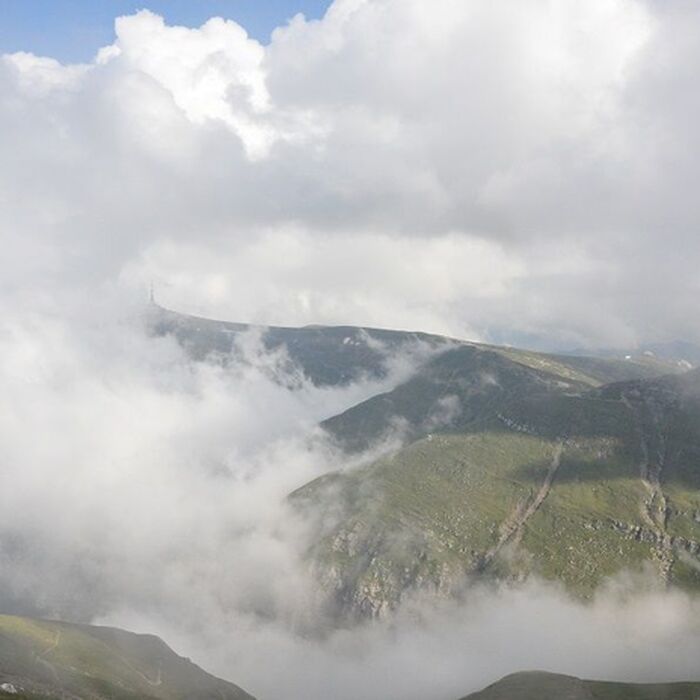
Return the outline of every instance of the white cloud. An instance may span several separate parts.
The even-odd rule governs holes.
[[[262,65],[265,50],[258,42],[250,38],[239,24],[218,18],[211,19],[198,29],[166,26],[162,18],[144,9],[133,16],[120,17],[116,21],[117,41],[111,53],[112,60],[119,61],[127,71],[141,72],[154,80],[171,95],[174,102],[194,124],[200,125],[209,120],[218,120],[226,124],[241,139],[250,158],[264,156],[275,139],[275,133],[265,122],[264,116],[271,110]]]
[[[377,233],[338,233],[332,237],[319,237],[295,227],[263,231],[253,240],[218,245],[215,250],[206,250],[196,245],[161,242],[123,271],[123,284],[137,286],[149,277],[158,280],[157,297],[163,304],[196,314],[209,314],[233,320],[252,320],[272,324],[317,322],[340,325],[363,319],[365,325],[402,328],[454,335],[475,335],[476,331],[456,322],[455,308],[470,298],[475,306],[482,300],[505,297],[510,284],[522,273],[522,266],[496,243],[451,233],[432,239],[404,238]]]
[[[219,605],[244,612],[257,588],[276,605],[287,606],[306,579],[297,556],[304,545],[303,528],[284,507],[286,494],[337,464],[338,457],[316,436],[316,423],[390,386],[409,373],[416,358],[388,362],[389,374],[383,381],[361,381],[344,388],[317,388],[298,376],[290,389],[284,355],[263,352],[259,336],[241,339],[248,363],[229,366],[190,361],[172,339],[149,337],[135,308],[124,314],[119,298],[115,304],[78,310],[71,318],[6,310],[0,335],[0,463],[0,607],[17,604],[48,614],[88,617],[123,604],[147,610],[176,607],[189,597],[193,616],[200,607]],[[280,576],[280,589],[268,586],[272,569]]]
[[[15,294],[28,278],[56,299],[56,289],[143,282],[157,270],[173,302],[261,321],[270,317],[273,303],[287,322],[341,321],[443,329],[474,337],[514,333],[547,336],[552,343],[607,343],[655,337],[698,337],[697,324],[691,322],[697,238],[692,234],[700,218],[691,187],[697,176],[694,81],[696,9],[686,3],[667,8],[637,0],[606,2],[484,2],[376,0],[369,2],[335,2],[323,20],[306,21],[301,15],[276,31],[267,47],[253,40],[232,20],[212,19],[199,28],[171,27],[148,10],[117,19],[115,45],[103,49],[91,65],[63,66],[51,59],[16,53],[1,60],[0,215],[4,248],[15,261],[4,287]],[[337,265],[356,241],[355,274],[338,274]],[[286,273],[266,257],[249,253],[263,249],[284,262]],[[452,270],[466,255],[470,261],[462,278]],[[558,262],[566,274],[547,273]],[[566,307],[555,300],[569,296],[573,302]],[[599,309],[595,320],[584,307]]]

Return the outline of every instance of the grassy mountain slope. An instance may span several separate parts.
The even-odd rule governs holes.
[[[190,661],[179,656],[157,637],[130,633],[117,629],[0,615],[0,683],[13,685],[18,692],[10,697],[19,698],[80,698],[86,700],[112,699],[117,700],[252,700],[251,696],[236,686],[208,674]]]
[[[583,680],[570,676],[541,672],[522,672],[508,676],[480,691],[469,695],[462,700],[695,700],[700,694],[700,682],[653,684],[639,684]]]
[[[349,451],[361,451],[386,434],[398,429],[410,441],[446,425],[462,431],[467,425],[483,423],[485,418],[493,417],[496,406],[536,394],[552,397],[578,395],[609,382],[659,376],[659,367],[654,364],[537,354],[525,351],[467,344],[447,349],[434,357],[409,380],[391,391],[371,398],[326,421],[323,426]]]
[[[533,574],[561,581],[578,595],[587,596],[607,577],[623,570],[654,569],[662,582],[700,588],[700,374],[697,370],[684,375],[600,385],[589,364],[585,372],[558,359],[525,365],[505,353],[465,346],[439,355],[409,381],[326,422],[325,427],[349,450],[362,449],[395,428],[409,441],[405,448],[353,471],[327,475],[296,491],[291,500],[318,519],[318,538],[311,553],[320,577],[341,612],[370,617],[383,614],[410,592],[423,591],[445,595],[455,594],[467,577],[519,579]]]

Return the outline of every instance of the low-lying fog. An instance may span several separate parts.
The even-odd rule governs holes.
[[[455,698],[509,672],[526,668],[540,668],[593,677],[643,680],[689,678],[696,674],[700,643],[700,602],[681,593],[652,590],[630,595],[630,581],[616,580],[590,606],[568,599],[558,588],[534,582],[516,590],[475,588],[459,603],[411,601],[391,620],[315,634],[317,591],[304,563],[305,523],[285,505],[287,493],[332,468],[352,468],[323,439],[316,422],[400,381],[425,355],[422,347],[387,360],[388,378],[334,389],[318,389],[290,370],[282,352],[265,353],[258,332],[249,333],[241,340],[245,363],[192,362],[172,338],[150,336],[143,306],[135,305],[125,314],[110,306],[70,317],[22,315],[6,317],[0,341],[0,446],[3,467],[0,499],[0,609],[109,624],[161,634],[176,650],[264,699],[281,698]]]

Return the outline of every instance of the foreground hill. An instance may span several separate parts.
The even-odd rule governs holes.
[[[541,672],[522,672],[508,676],[480,691],[467,696],[462,700],[696,700],[700,695],[700,682],[690,683],[639,684],[582,680],[571,676]]]
[[[91,700],[253,700],[251,696],[236,686],[210,675],[188,660],[179,656],[156,636],[135,634],[117,629],[0,615],[0,696],[20,698],[53,698]]]

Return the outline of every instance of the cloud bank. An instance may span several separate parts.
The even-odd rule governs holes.
[[[689,2],[652,3],[640,0],[478,2],[401,0],[336,0],[322,20],[308,21],[298,15],[263,47],[232,20],[214,18],[199,28],[170,27],[148,10],[115,20],[116,40],[87,65],[68,66],[20,52],[0,58],[1,229],[7,260],[2,289],[57,300],[56,287],[79,294],[108,285],[141,292],[153,278],[161,300],[175,307],[241,320],[284,323],[336,322],[418,328],[474,338],[539,338],[556,345],[632,344],[641,340],[700,337],[695,315],[698,208],[692,187],[698,178],[697,6]]]
[[[296,596],[313,591],[301,561],[306,541],[304,526],[284,504],[288,493],[319,475],[340,466],[340,459],[318,430],[317,423],[405,379],[420,355],[387,358],[387,376],[338,388],[317,388],[292,367],[283,349],[266,352],[256,331],[239,339],[242,362],[222,363],[215,360],[193,362],[171,337],[152,337],[138,306],[129,313],[113,308],[97,317],[84,316],[69,322],[41,317],[5,317],[0,342],[0,463],[0,608],[86,621],[126,604],[130,609],[156,609],[196,620],[202,607],[275,616],[279,604],[297,612],[305,607]]]

